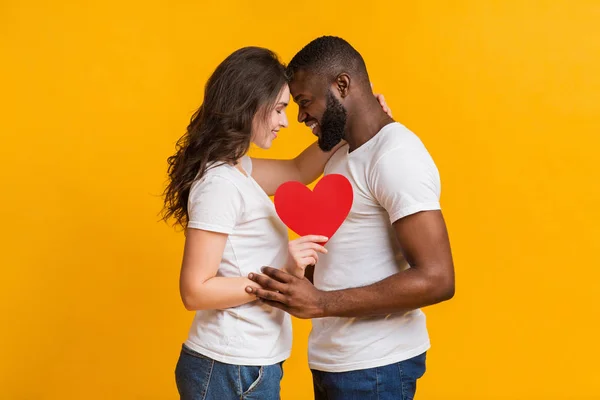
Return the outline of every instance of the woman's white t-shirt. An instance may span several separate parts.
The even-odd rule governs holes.
[[[229,234],[217,275],[223,277],[246,277],[250,272],[259,273],[263,266],[282,268],[286,262],[288,237],[287,228],[278,217],[273,204],[267,195],[251,176],[252,166],[251,160],[247,155],[241,160],[248,177],[231,165],[225,164],[213,166],[198,180],[191,187],[188,204],[189,228]],[[280,310],[254,301],[243,305],[223,310],[197,310],[186,344],[193,350],[221,362],[239,365],[268,365],[280,362],[289,357],[292,343],[292,331],[290,315]]]

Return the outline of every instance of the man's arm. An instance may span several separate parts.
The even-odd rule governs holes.
[[[424,211],[397,220],[393,225],[405,258],[412,267],[376,283],[367,286],[327,292],[316,289],[306,278],[300,279],[268,267],[263,271],[266,275],[251,274],[250,279],[259,284],[263,289],[247,287],[247,291],[256,295],[272,306],[282,309],[300,318],[315,318],[332,316],[347,317],[358,317],[410,311],[450,299],[454,294],[454,268],[446,226],[441,211]]]
[[[455,291],[454,268],[447,231],[441,211],[424,211],[398,220],[393,225],[405,258],[409,264],[410,268],[368,286],[324,293],[323,312],[324,316],[333,316],[352,317],[404,312],[427,306],[451,299]]]

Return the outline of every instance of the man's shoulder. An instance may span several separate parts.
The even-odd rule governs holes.
[[[408,149],[421,148],[423,145],[418,136],[405,126],[397,122],[394,122],[384,126],[376,136],[373,151],[381,156],[390,152],[394,152],[399,150]]]

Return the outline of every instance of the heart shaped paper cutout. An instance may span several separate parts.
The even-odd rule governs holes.
[[[353,200],[353,188],[347,178],[339,174],[330,174],[325,176],[318,182],[313,191],[301,183],[296,181],[287,182],[279,186],[274,197],[274,204],[277,213],[286,226],[300,236],[311,235],[322,235],[331,238],[345,220],[351,209]]]

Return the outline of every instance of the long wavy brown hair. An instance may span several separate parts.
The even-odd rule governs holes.
[[[164,192],[164,207],[161,214],[164,221],[174,218],[174,223],[186,228],[188,221],[188,199],[192,183],[206,174],[207,166],[214,161],[218,165],[225,163],[235,165],[239,159],[247,153],[251,144],[253,122],[254,118],[266,118],[275,106],[279,93],[287,82],[284,65],[280,62],[276,54],[268,49],[257,47],[246,47],[238,50],[227,57],[216,69],[206,83],[202,105],[193,115],[185,133],[176,143],[176,153],[168,158],[168,184]]]

